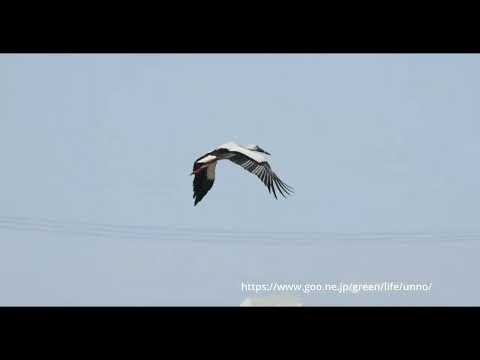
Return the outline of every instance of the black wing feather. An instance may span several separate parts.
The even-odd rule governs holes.
[[[214,179],[207,179],[207,167],[198,172],[195,176],[193,183],[193,192],[194,190],[193,198],[195,199],[194,206],[196,206],[205,196],[212,187],[214,183]]]
[[[248,171],[253,174],[257,176],[265,185],[269,191],[269,193],[273,191],[273,194],[277,200],[277,195],[275,189],[275,185],[280,194],[284,197],[287,195],[291,195],[294,191],[294,189],[288,185],[283,182],[275,173],[271,168],[268,162],[262,162],[260,163],[241,153],[233,151],[234,155],[228,159],[241,166]]]

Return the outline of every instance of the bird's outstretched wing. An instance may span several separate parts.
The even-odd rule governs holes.
[[[199,171],[195,176],[193,183],[193,193],[194,191],[193,198],[195,199],[194,206],[195,206],[199,203],[212,187],[214,183],[215,177],[215,168],[216,164],[214,161],[213,163]]]
[[[286,197],[285,194],[290,195],[294,192],[294,189],[280,180],[280,179],[271,168],[267,161],[258,162],[243,154],[238,152],[232,152],[235,154],[227,159],[241,166],[245,169],[251,173],[255,175],[265,184],[269,191],[272,192],[277,200],[277,195],[275,191],[275,184],[277,189],[283,197]]]

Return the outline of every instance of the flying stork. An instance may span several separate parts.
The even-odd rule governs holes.
[[[283,182],[279,178],[271,168],[265,155],[271,155],[257,145],[249,145],[245,146],[237,144],[234,142],[230,142],[221,145],[214,150],[202,156],[195,161],[193,167],[193,172],[189,175],[195,175],[193,183],[193,198],[195,199],[194,206],[198,204],[212,187],[215,179],[215,171],[216,165],[219,160],[227,159],[241,166],[245,169],[259,178],[273,194],[277,200],[277,196],[274,185],[276,185],[278,192],[284,197],[293,193],[293,188]]]

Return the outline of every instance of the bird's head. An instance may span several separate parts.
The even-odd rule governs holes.
[[[264,153],[268,155],[270,155],[270,153],[269,153],[257,145],[247,145],[246,148],[253,151]]]

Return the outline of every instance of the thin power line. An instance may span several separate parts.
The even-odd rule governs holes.
[[[461,234],[443,233],[436,234],[422,233],[410,233],[406,232],[400,233],[387,232],[355,233],[344,233],[309,231],[267,231],[241,230],[218,228],[205,228],[147,225],[123,225],[82,221],[72,221],[48,218],[36,218],[23,216],[0,216],[0,229],[15,231],[46,232],[54,233],[112,238],[145,239],[162,239],[200,241],[204,240],[213,241],[239,241],[243,242],[254,241],[264,241],[268,242],[287,241],[298,243],[325,240],[334,240],[338,241],[347,240],[355,241],[368,240],[388,241],[400,239],[404,241],[447,240],[480,240],[480,235],[476,233],[465,233]]]

